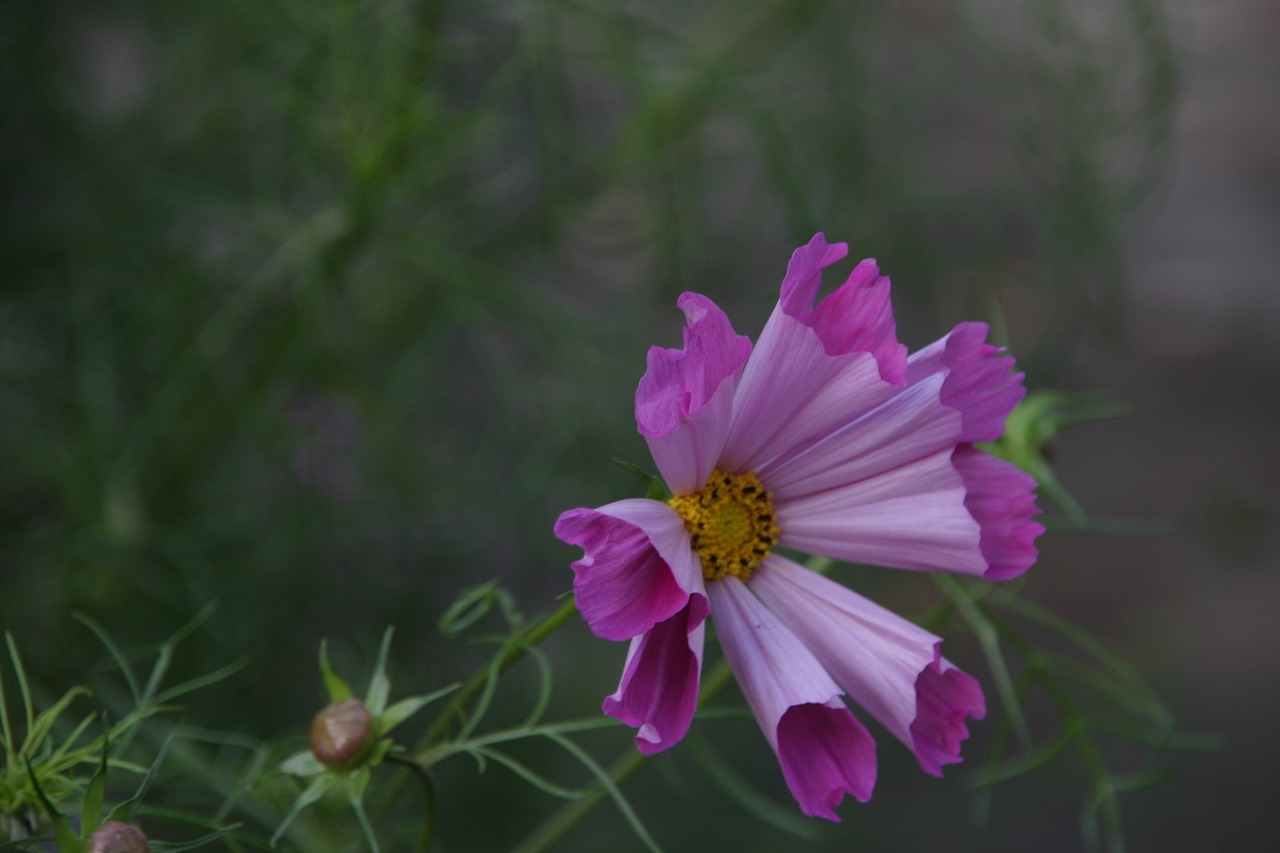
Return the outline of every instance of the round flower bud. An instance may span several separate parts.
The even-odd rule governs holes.
[[[107,821],[98,827],[91,836],[84,853],[151,853],[147,837],[137,827],[117,821]]]
[[[330,769],[344,769],[358,764],[373,742],[373,719],[360,700],[352,698],[343,701],[329,704],[316,714],[311,725],[309,739],[310,749],[319,762]]]

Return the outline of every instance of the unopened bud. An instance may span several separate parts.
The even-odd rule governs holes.
[[[148,839],[137,827],[117,821],[107,821],[98,827],[90,837],[85,853],[150,853]]]
[[[312,753],[324,765],[332,769],[341,769],[356,765],[371,745],[373,738],[373,719],[360,700],[353,698],[327,705],[314,717],[310,730],[309,742]]]

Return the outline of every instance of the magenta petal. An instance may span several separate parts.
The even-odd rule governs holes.
[[[602,712],[638,729],[635,740],[639,752],[650,755],[668,748],[681,740],[687,732],[696,709],[708,603],[705,597],[697,594],[690,596],[688,605],[670,618],[656,625],[643,635],[632,640],[622,678],[617,691],[604,700]]]
[[[562,514],[555,525],[555,535],[564,542],[582,547],[585,555],[572,564],[577,607],[594,633],[605,639],[626,640],[638,636],[684,608],[692,592],[701,590],[701,572],[690,546],[682,519],[664,503],[634,498],[595,509],[575,509]]]
[[[684,330],[684,349],[651,348],[648,355],[648,368],[636,391],[636,418],[639,431],[644,435],[660,471],[675,494],[686,494],[702,486],[713,469],[727,436],[738,372],[751,353],[750,339],[735,334],[726,315],[710,299],[694,293],[684,293],[678,303],[686,315],[687,324]]]
[[[847,792],[862,800],[869,798],[875,779],[874,741],[839,700],[840,689],[792,630],[766,607],[742,582],[732,575],[707,586],[720,643],[747,702],[768,742],[778,755],[791,790],[806,813],[836,819],[831,807]]]
[[[1044,531],[1044,527],[1032,519],[1041,512],[1035,501],[1036,480],[1012,464],[966,445],[956,449],[951,461],[963,479],[966,490],[965,506],[981,528],[980,548],[988,567],[984,574],[987,579],[1003,580],[1015,577],[1026,571],[1037,559],[1037,550],[1033,541]]]
[[[961,762],[960,744],[969,734],[964,718],[982,719],[986,714],[985,702],[980,685],[975,679],[938,656],[920,675],[916,682],[917,715],[910,728],[913,748],[921,767],[931,775],[942,776],[942,765]]]
[[[1025,394],[1022,373],[1012,372],[1014,358],[1001,355],[1003,350],[985,342],[988,329],[985,323],[962,323],[945,337],[912,355],[907,368],[907,382],[914,384],[933,374],[945,371],[946,375],[941,394],[942,403],[962,413],[963,425],[959,441],[972,443],[996,440],[1003,433],[1006,417]]]
[[[778,757],[788,786],[805,814],[841,822],[832,808],[840,803],[847,792],[862,803],[870,799],[876,778],[876,752],[874,740],[848,709],[837,701],[826,704],[804,704],[791,707],[786,711],[778,725]]]
[[[818,233],[808,244],[793,253],[782,287],[780,305],[787,314],[814,328],[830,356],[863,351],[874,354],[884,381],[900,384],[904,381],[906,365],[906,348],[898,343],[889,295],[890,281],[881,276],[874,260],[864,260],[858,264],[843,285],[823,299],[817,307],[813,305],[820,284],[821,270],[847,255],[847,244],[827,244],[823,233]]]
[[[941,764],[959,761],[959,743],[967,736],[964,716],[982,717],[986,711],[978,683],[939,657],[939,638],[913,623],[832,580],[775,555],[751,577],[750,587],[770,609],[791,628],[827,671],[852,698],[914,752],[925,770],[939,776]]]

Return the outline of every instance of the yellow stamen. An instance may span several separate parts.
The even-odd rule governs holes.
[[[746,581],[778,541],[779,531],[774,515],[771,497],[752,471],[734,476],[716,468],[700,491],[672,498],[668,502],[682,517],[691,536],[692,547],[700,558],[705,580],[719,580],[729,573]]]

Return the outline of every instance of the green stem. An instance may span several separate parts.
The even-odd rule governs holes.
[[[576,602],[571,596],[559,609],[540,620],[531,627],[516,641],[507,646],[497,663],[497,671],[501,673],[522,658],[532,648],[538,645],[577,613]],[[485,686],[492,674],[492,666],[486,666],[475,674],[454,696],[453,700],[441,713],[420,740],[414,754],[422,753],[424,749],[443,735],[451,723],[460,718],[465,707]]]
[[[539,853],[548,849],[590,814],[609,795],[605,785],[598,784],[581,798],[567,804],[554,813],[518,845],[513,849],[519,853]],[[615,759],[609,767],[608,776],[615,786],[630,776],[647,762],[650,757],[630,748]],[[697,706],[702,707],[731,681],[732,673],[727,661],[722,658],[708,674],[703,683]]]
[[[429,773],[417,762],[391,753],[385,759],[386,763],[391,764],[405,768],[422,783],[426,800],[426,805],[424,817],[423,832],[417,848],[417,853],[425,853],[429,850],[434,833],[437,813],[435,784]]]

